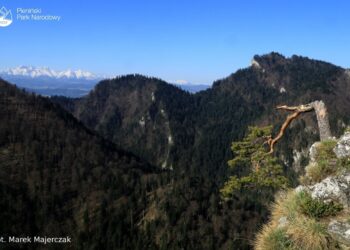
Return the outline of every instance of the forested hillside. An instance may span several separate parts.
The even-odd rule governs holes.
[[[102,81],[87,96],[76,99],[54,97],[49,99],[27,94],[6,83],[1,81],[1,111],[4,118],[0,122],[1,191],[5,198],[1,200],[2,213],[8,216],[3,224],[5,232],[14,232],[20,228],[32,232],[72,232],[78,239],[76,244],[85,249],[251,249],[256,232],[266,220],[275,189],[267,187],[254,191],[242,190],[235,195],[231,201],[222,201],[219,191],[227,176],[227,161],[232,159],[231,142],[243,139],[249,125],[274,125],[274,134],[279,128],[287,114],[274,109],[279,104],[295,105],[322,99],[329,109],[332,131],[338,136],[350,122],[350,79],[348,71],[328,63],[297,56],[288,58],[276,53],[266,55],[253,57],[252,65],[214,83],[212,88],[195,94],[190,94],[159,79],[137,75],[130,75]],[[310,113],[293,122],[283,138],[276,146],[276,155],[290,184],[296,185],[298,175],[307,163],[307,149],[318,137],[315,116]],[[25,218],[21,218],[10,213],[13,208]]]
[[[246,134],[248,125],[274,125],[274,134],[287,116],[283,111],[278,111],[274,108],[280,104],[295,105],[323,99],[330,110],[330,120],[332,129],[338,136],[349,122],[350,112],[350,99],[346,93],[350,93],[350,79],[348,71],[328,63],[298,56],[287,58],[277,53],[271,53],[266,55],[253,57],[251,66],[215,82],[212,88],[193,95],[180,90],[158,79],[137,75],[130,75],[100,82],[88,96],[79,99],[53,98],[53,100],[64,106],[86,125],[108,139],[142,156],[161,168],[173,169],[173,185],[164,198],[167,206],[162,206],[162,202],[154,204],[156,231],[162,231],[164,218],[170,219],[172,225],[165,224],[169,235],[175,234],[181,230],[183,237],[176,240],[183,246],[188,245],[209,248],[210,244],[214,244],[215,248],[226,247],[230,244],[242,249],[251,245],[248,239],[252,239],[255,232],[266,216],[266,207],[272,198],[273,190],[267,189],[260,194],[244,192],[233,202],[228,204],[220,203],[218,190],[226,179],[227,171],[227,161],[232,158],[231,143],[242,138]],[[298,175],[303,172],[303,168],[307,163],[307,148],[319,138],[315,114],[305,114],[299,120],[294,121],[279,144],[276,153],[291,184],[296,185]],[[212,238],[212,243],[198,244],[201,238]],[[223,225],[224,235],[217,231],[218,225]],[[172,246],[176,246],[169,237],[164,241]],[[231,222],[227,216],[235,217],[235,221]],[[199,228],[207,228],[205,233]],[[233,231],[227,230],[231,225]],[[183,224],[184,217],[188,220]],[[195,217],[189,218],[190,213]]]
[[[119,145],[136,152],[156,165],[180,169],[197,167],[212,174],[223,175],[226,168],[226,161],[232,156],[229,149],[232,141],[243,137],[248,125],[260,125],[275,124],[277,129],[287,114],[274,109],[278,104],[299,104],[323,99],[332,111],[330,119],[333,130],[338,135],[349,121],[350,101],[346,93],[350,92],[350,82],[349,71],[328,63],[297,56],[286,58],[276,52],[261,56],[255,56],[252,61],[252,65],[214,83],[212,88],[193,95],[185,92],[158,79],[134,74],[100,82],[88,96],[78,99],[52,98],[64,106],[86,125]],[[313,141],[317,140],[316,120],[312,114],[306,114],[302,120],[295,123],[280,147],[279,153],[283,153],[283,157],[286,163],[300,165],[301,158],[307,156],[303,150]]]
[[[145,194],[158,185],[157,174],[153,167],[132,154],[116,148],[116,146],[87,129],[71,115],[57,105],[51,103],[48,99],[24,92],[1,80],[0,85],[0,198],[0,235],[4,237],[9,236],[43,236],[54,237],[71,236],[72,244],[64,245],[54,244],[51,249],[128,249],[136,248],[147,243],[147,238],[142,237],[134,221],[138,220],[147,206]],[[16,249],[25,248],[34,249],[33,245],[17,245],[11,245]],[[41,249],[47,249],[48,245],[36,245]],[[13,249],[9,243],[8,249]]]

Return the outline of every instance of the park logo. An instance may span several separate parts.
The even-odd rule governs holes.
[[[12,15],[11,10],[8,10],[4,7],[3,6],[0,10],[0,27],[5,27],[9,26],[12,22]]]

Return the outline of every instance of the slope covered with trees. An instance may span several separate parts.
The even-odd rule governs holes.
[[[3,131],[2,156],[7,167],[1,168],[4,188],[13,188],[15,182],[6,182],[8,168],[18,170],[25,179],[20,179],[25,193],[37,192],[34,198],[29,195],[25,203],[15,206],[32,211],[28,204],[41,199],[50,199],[43,190],[53,185],[55,178],[59,176],[58,203],[52,208],[65,211],[66,201],[72,199],[71,211],[72,217],[63,223],[70,230],[76,229],[85,248],[102,246],[106,248],[148,249],[251,249],[256,231],[267,218],[269,202],[273,199],[273,189],[267,187],[259,191],[239,190],[230,202],[221,202],[219,192],[227,176],[227,161],[232,159],[231,142],[241,140],[247,133],[248,125],[262,125],[275,124],[274,135],[286,116],[275,111],[275,106],[282,103],[291,106],[322,99],[330,111],[330,125],[336,136],[342,132],[350,117],[350,100],[347,95],[350,90],[350,79],[348,71],[328,63],[297,56],[286,58],[276,53],[262,56],[255,56],[252,65],[214,83],[212,88],[193,95],[168,84],[162,80],[138,75],[129,75],[100,82],[88,96],[77,99],[57,97],[50,99],[73,114],[75,118],[46,99],[25,94],[5,84],[6,88],[12,89],[21,98],[4,98],[2,104],[6,115],[11,118],[2,120]],[[308,114],[293,122],[276,149],[277,162],[293,186],[297,181],[296,174],[285,167],[294,164],[296,170],[307,164],[307,149],[318,137],[316,119],[313,114]],[[116,145],[144,158],[163,171],[156,174],[133,156],[117,149]],[[17,193],[5,192],[9,196],[5,211],[11,211],[9,205]],[[11,100],[22,100],[26,100],[25,104],[13,107]],[[45,151],[34,150],[36,140]],[[239,174],[243,166],[238,166],[231,174]],[[46,169],[51,165],[58,169],[56,173]],[[33,219],[27,225],[43,225]],[[37,165],[42,175],[30,169]],[[19,151],[7,151],[18,144]],[[17,138],[26,138],[25,142],[16,143]],[[76,218],[83,218],[84,223],[79,225]],[[37,181],[42,189],[32,188]],[[73,186],[78,194],[68,192]],[[21,219],[12,218],[19,226]],[[18,156],[26,155],[25,161]],[[33,212],[33,218],[37,217],[37,212]],[[23,132],[15,135],[18,129]],[[22,173],[26,168],[31,171]],[[67,176],[75,180],[66,180]]]
[[[148,245],[147,238],[142,236],[134,221],[138,221],[147,205],[145,194],[158,185],[156,179],[157,171],[151,166],[132,154],[116,148],[114,144],[109,142],[87,129],[70,114],[45,98],[26,93],[0,79],[0,196],[0,235],[4,237],[11,236],[38,236],[59,237],[68,236],[72,237],[72,243],[67,245],[53,244],[52,249],[68,248],[73,249],[132,249],[142,245]],[[34,245],[25,245],[16,244],[11,246],[16,248],[34,248]],[[47,249],[48,245],[39,245],[38,248]],[[12,245],[1,244],[6,248]]]
[[[274,111],[277,104],[295,105],[323,99],[332,111],[330,119],[331,126],[336,135],[343,131],[344,124],[349,124],[350,101],[346,94],[350,89],[349,71],[328,63],[297,56],[287,58],[277,53],[271,53],[266,55],[254,57],[252,65],[214,83],[212,88],[193,95],[185,92],[158,79],[135,75],[130,75],[103,81],[87,96],[81,99],[53,98],[74,114],[79,120],[105,137],[137,153],[157,165],[178,168],[191,168],[195,166],[207,171],[213,171],[222,175],[227,161],[231,156],[230,143],[243,137],[248,125],[264,125],[273,123],[279,125],[283,122],[284,114]],[[317,138],[316,119],[311,113],[295,123],[287,137],[301,130],[300,138],[289,144],[280,145],[286,161],[293,164],[293,155],[289,154],[291,146],[299,152]],[[301,138],[311,138],[303,142]]]
[[[150,237],[159,249],[177,249],[181,248],[202,249],[225,249],[235,246],[248,249],[251,243],[248,239],[252,237],[266,214],[266,206],[257,202],[257,195],[253,193],[245,194],[233,203],[221,203],[218,185],[205,167],[191,166],[189,160],[194,150],[195,124],[191,116],[195,105],[194,96],[164,82],[158,79],[135,75],[131,75],[101,82],[88,97],[75,100],[59,97],[52,99],[71,111],[89,127],[119,145],[139,154],[152,162],[160,168],[172,169],[157,177],[164,185],[156,189],[147,196],[150,204],[145,212],[145,216],[141,223],[144,233]],[[164,163],[164,157],[168,158],[166,166]],[[168,137],[172,138],[171,144]]]
[[[159,79],[146,77],[139,75],[128,75],[109,80],[101,81],[88,96],[89,97],[74,100],[62,97],[53,99],[61,103],[88,127],[95,130],[104,137],[114,142],[118,145],[133,152],[155,164],[164,168],[172,166],[173,158],[180,157],[174,153],[173,147],[174,141],[181,141],[182,148],[188,148],[192,141],[193,134],[191,120],[191,113],[193,105],[193,96]],[[185,126],[188,127],[189,131],[181,129]]]
[[[88,96],[78,99],[53,98],[86,125],[108,139],[140,155],[158,166],[173,169],[171,176],[171,184],[161,190],[163,196],[154,203],[151,211],[157,211],[151,217],[147,217],[151,233],[156,239],[158,246],[164,244],[169,248],[189,245],[193,248],[208,249],[214,244],[215,248],[226,248],[231,244],[242,249],[250,247],[256,231],[261,223],[266,219],[268,202],[273,199],[272,190],[267,189],[261,194],[245,191],[236,196],[233,202],[221,203],[219,190],[227,176],[227,161],[233,157],[229,144],[242,138],[246,133],[248,125],[262,125],[275,124],[273,135],[284,121],[285,114],[276,112],[275,107],[282,103],[291,106],[322,99],[330,110],[330,125],[336,136],[341,133],[345,125],[349,123],[350,101],[346,93],[350,91],[350,79],[348,71],[328,63],[297,56],[287,58],[277,53],[271,53],[266,55],[254,57],[251,66],[215,82],[212,88],[193,95],[185,92],[158,79],[137,75],[130,75],[100,82]],[[291,184],[295,185],[297,181],[296,172],[301,171],[307,163],[307,148],[318,139],[317,122],[314,114],[308,114],[293,122],[276,149],[276,154]],[[294,165],[294,170],[290,172],[288,166]],[[210,242],[202,242],[203,237]]]

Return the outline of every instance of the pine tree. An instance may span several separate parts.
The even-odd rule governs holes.
[[[234,142],[231,148],[234,154],[234,158],[228,161],[228,165],[233,173],[228,179],[221,190],[222,198],[227,199],[232,198],[236,191],[243,189],[250,189],[271,188],[276,189],[286,187],[288,182],[286,177],[283,174],[283,168],[279,163],[277,158],[272,155],[267,153],[265,143],[267,136],[271,135],[271,126],[262,128],[256,127],[248,127],[248,134],[242,141]]]

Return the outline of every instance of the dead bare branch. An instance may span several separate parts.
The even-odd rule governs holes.
[[[278,106],[275,108],[288,111],[294,111],[292,114],[288,115],[285,121],[282,125],[276,137],[272,139],[272,136],[267,137],[264,143],[269,145],[270,149],[271,150],[267,153],[271,155],[274,151],[274,147],[277,142],[283,137],[285,131],[292,121],[298,117],[302,113],[308,112],[314,110],[316,113],[320,134],[321,141],[330,138],[331,136],[328,118],[328,113],[325,105],[323,101],[315,101],[308,104],[296,106],[290,106],[284,105]]]

